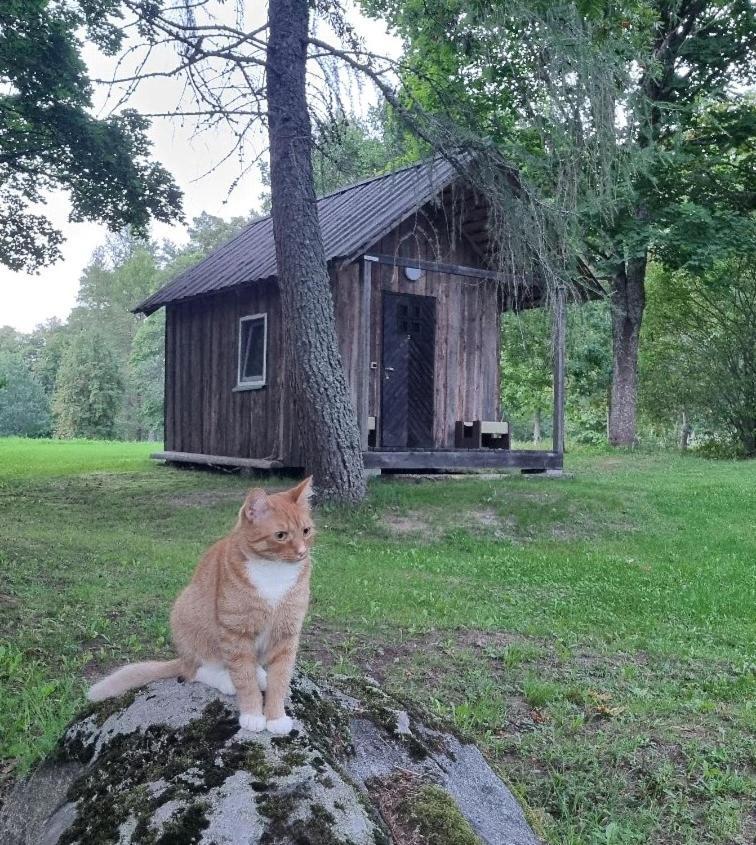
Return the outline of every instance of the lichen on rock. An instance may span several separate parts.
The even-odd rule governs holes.
[[[414,772],[439,787],[484,844],[511,841],[490,837],[491,824],[470,807],[471,784],[450,784],[443,773],[459,767],[460,755],[472,761],[477,799],[489,789],[492,800],[491,812],[495,818],[504,788],[473,746],[463,746],[458,739],[421,723],[416,715],[388,696],[324,687],[301,675],[293,682],[290,706],[296,727],[285,738],[240,730],[235,702],[200,684],[159,681],[125,699],[86,711],[69,726],[53,755],[11,794],[0,816],[0,841],[5,845],[224,845],[389,845],[392,841],[367,782],[400,769]],[[517,845],[537,843],[521,817],[523,837],[510,840]]]

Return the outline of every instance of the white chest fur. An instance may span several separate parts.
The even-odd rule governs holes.
[[[265,602],[274,608],[291,589],[296,582],[302,569],[303,563],[289,563],[266,561],[253,559],[247,561],[246,566],[247,576],[251,585],[256,589]]]

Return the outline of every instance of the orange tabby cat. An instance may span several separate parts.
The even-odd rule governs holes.
[[[176,600],[171,615],[171,627],[178,658],[170,661],[137,663],[122,668],[91,687],[88,696],[93,702],[112,697],[156,679],[181,676],[207,684],[229,695],[236,693],[240,709],[240,726],[249,730],[282,734],[290,732],[293,722],[284,712],[284,702],[293,670],[302,624],[309,603],[310,551],[314,534],[309,502],[312,490],[310,477],[291,490],[269,495],[259,488],[249,491],[233,531],[206,551],[189,584]],[[266,692],[264,709],[262,692]]]

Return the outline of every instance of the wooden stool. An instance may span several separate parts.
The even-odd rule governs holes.
[[[510,435],[508,422],[478,420],[472,421],[455,421],[455,447],[471,449],[487,448],[510,449]]]

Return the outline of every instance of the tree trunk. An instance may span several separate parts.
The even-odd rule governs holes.
[[[311,158],[311,132],[305,89],[309,5],[307,0],[271,0],[269,6],[269,35],[267,51],[267,89],[273,225],[284,328],[286,361],[290,362],[296,394],[298,433],[303,446],[305,469],[313,474],[318,494],[324,498],[357,501],[364,496],[366,488],[358,425],[337,343],[333,304],[317,212]]]
[[[752,458],[756,457],[756,416],[744,415],[735,422],[736,437],[743,451],[745,457]]]
[[[686,411],[682,411],[682,418],[680,436],[680,449],[685,452],[688,448],[692,429],[689,423]]]
[[[541,419],[541,409],[537,408],[534,413],[533,426],[533,444],[539,446],[542,438]]]
[[[613,368],[609,424],[609,442],[615,446],[631,446],[635,443],[636,425],[637,380],[639,336],[645,301],[645,279],[647,256],[638,257],[624,262],[613,278],[611,299],[612,309]]]

